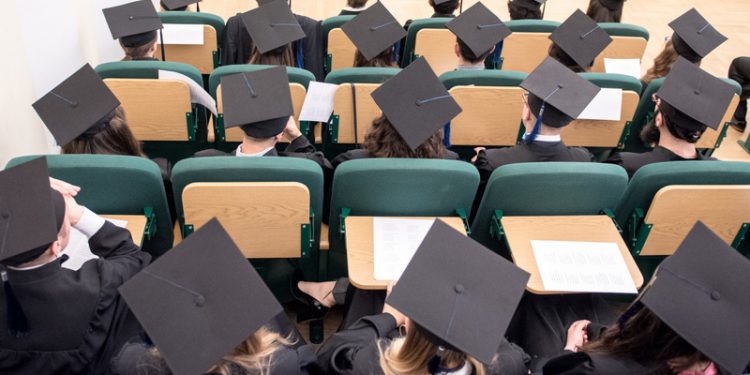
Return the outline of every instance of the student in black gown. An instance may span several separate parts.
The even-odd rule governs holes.
[[[456,36],[456,43],[454,47],[454,52],[457,58],[457,70],[484,70],[487,57],[494,53],[498,44],[502,47],[501,41],[512,33],[510,29],[493,13],[481,3],[477,3],[447,24],[447,28]]]
[[[595,22],[620,23],[621,21],[625,0],[590,0],[586,13],[586,15],[593,19]]]
[[[578,324],[576,329],[588,332],[587,338],[580,347],[560,354],[546,363],[543,369],[543,375],[584,374],[604,374],[706,375],[737,374],[747,372],[750,359],[750,335],[750,321],[746,318],[750,312],[750,294],[740,285],[746,285],[750,271],[750,262],[699,221],[674,254],[662,262],[655,275],[631,307],[621,316],[616,324],[606,327]]]
[[[709,126],[716,130],[728,107],[734,94],[732,87],[719,79],[705,72],[685,59],[679,58],[654,99],[656,113],[653,120],[644,127],[641,136],[645,143],[656,145],[652,151],[639,154],[637,153],[623,152],[613,155],[607,162],[621,165],[631,177],[642,167],[652,163],[683,160],[702,160],[711,159],[698,152],[695,145]]]
[[[396,54],[396,44],[406,36],[406,32],[383,4],[378,1],[342,26],[342,30],[357,48],[354,59],[353,67],[397,67]]]
[[[138,340],[128,344],[112,362],[110,372],[114,375],[143,375],[200,374],[206,373],[222,375],[308,374],[317,358],[312,347],[306,344],[288,320],[282,307],[254,269],[245,258],[218,221],[213,219],[178,245],[175,249],[154,263],[120,288],[121,294],[140,321],[154,345]],[[285,323],[286,327],[280,326],[276,322]]]
[[[77,204],[74,197],[80,188],[49,178],[45,158],[38,158],[0,173],[0,197],[3,212],[0,218],[0,268],[4,287],[0,291],[0,372],[7,375],[49,374],[102,374],[109,361],[126,341],[141,329],[120,297],[117,288],[149,263],[150,255],[144,253],[134,244],[128,231],[105,220],[86,208]],[[69,257],[63,254],[68,244],[71,227],[78,230],[88,237],[88,246],[98,259],[86,261],[76,272],[61,266]]]
[[[347,0],[347,6],[342,9],[339,14],[340,16],[349,15],[358,15],[367,8],[367,4],[368,0]]]
[[[740,132],[744,132],[746,127],[747,119],[747,101],[750,96],[750,57],[745,56],[735,58],[730,65],[728,76],[731,79],[739,83],[742,88],[740,97],[740,101],[729,124],[735,129]]]
[[[118,40],[125,54],[123,61],[156,60],[154,56],[159,40],[159,31],[163,26],[159,17],[152,3],[147,1],[136,1],[102,10],[113,38]],[[133,14],[138,14],[139,20],[131,19]]]
[[[576,73],[589,72],[593,65],[597,56],[612,42],[612,38],[592,19],[578,9],[549,36],[553,43],[549,47],[548,55],[564,65]]]
[[[507,4],[509,13],[511,20],[537,19],[540,20],[543,18],[541,7],[547,0],[509,0]]]
[[[455,12],[458,10],[461,0],[428,0],[428,4],[433,8],[433,15],[429,18],[456,18]],[[407,31],[413,20],[409,19],[405,23],[404,27]]]
[[[441,221],[435,221],[395,287],[391,284],[388,289],[388,299],[381,312],[361,318],[354,324],[330,337],[318,351],[318,365],[326,374],[383,374],[387,375],[412,374],[484,374],[520,375],[528,373],[525,355],[522,350],[505,339],[504,332],[522,294],[529,275],[499,256],[459,233]]]

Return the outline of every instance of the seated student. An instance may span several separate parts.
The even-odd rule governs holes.
[[[664,48],[657,56],[652,67],[648,69],[645,75],[641,78],[642,88],[645,92],[646,87],[655,79],[667,76],[676,60],[680,56],[699,66],[703,58],[728,39],[720,33],[704,18],[694,8],[672,21],[669,25],[674,31],[672,36],[665,44]],[[702,25],[699,29],[694,25]]]
[[[431,69],[425,59],[421,58],[381,85],[372,95],[383,114],[372,122],[372,126],[365,136],[362,149],[355,149],[342,153],[332,160],[333,168],[348,160],[368,158],[413,158],[458,159],[458,154],[444,148],[442,127],[462,111]],[[405,105],[401,103],[416,103],[412,105]]]
[[[357,48],[353,65],[355,67],[396,67],[395,50],[395,44],[406,36],[406,32],[393,16],[381,2],[377,2],[342,26],[342,30],[354,44]]]
[[[553,42],[549,50],[549,56],[560,62],[571,70],[578,73],[590,71],[596,58],[612,41],[611,37],[593,20],[577,9],[571,16],[552,33],[549,37]]]
[[[357,15],[366,9],[366,7],[368,0],[347,0],[347,6],[342,9],[339,14],[340,16],[349,15]]]
[[[448,23],[447,27],[456,37],[456,43],[453,50],[458,58],[458,66],[456,70],[483,70],[485,66],[484,62],[487,57],[494,52],[497,44],[513,32],[494,14],[480,2],[468,9],[455,19]]]
[[[561,140],[560,135],[564,127],[574,120],[599,91],[598,87],[580,77],[553,59],[549,57],[538,67],[519,85],[529,92],[525,97],[522,119],[525,130],[522,143],[511,148],[507,148],[486,150],[482,148],[478,149],[475,162],[483,182],[487,181],[494,170],[504,165],[523,162],[566,161],[588,162],[593,160],[592,154],[584,148],[568,148]]]
[[[737,57],[731,62],[729,70],[728,77],[741,85],[742,89],[740,96],[740,101],[729,124],[735,129],[740,132],[744,132],[746,127],[747,107],[747,101],[750,96],[750,57]]]
[[[102,10],[113,38],[118,40],[125,53],[123,60],[157,60],[154,56],[158,42],[158,31],[163,27],[160,19],[151,2],[142,0]],[[127,14],[137,14],[142,15],[137,22],[133,22]]]
[[[504,332],[522,294],[529,275],[501,257],[461,234],[443,222],[436,220],[396,285],[388,287],[388,299],[381,312],[361,318],[351,326],[332,335],[318,351],[318,364],[325,374],[477,374],[527,374],[526,357],[522,350],[505,339]],[[407,334],[402,335],[403,326]]]
[[[750,262],[699,221],[689,233],[676,252],[661,263],[650,283],[641,292],[637,299],[615,324],[605,328],[578,325],[579,329],[589,331],[588,339],[577,349],[578,353],[563,353],[546,363],[543,370],[544,375],[573,374],[663,374],[696,375],[741,374],[748,370],[750,338],[746,333],[750,331],[747,317],[750,312],[750,294],[738,285],[746,285],[750,271]]]
[[[589,5],[585,14],[597,22],[617,23],[621,22],[622,14],[625,0],[590,0]]]
[[[456,18],[455,13],[461,3],[461,0],[428,0],[428,4],[433,8],[434,14],[429,18]],[[404,26],[407,31],[413,20],[408,19]]]
[[[0,172],[0,199],[3,209],[0,225],[0,271],[4,287],[0,291],[0,316],[0,374],[103,374],[111,357],[115,355],[125,341],[139,332],[140,328],[120,298],[117,288],[148,264],[151,257],[134,244],[128,231],[105,220],[74,201],[79,188],[48,177],[46,159],[40,158]],[[62,254],[68,244],[71,227],[76,228],[89,238],[88,243],[92,252],[101,258],[87,261],[77,272],[61,266],[69,257]]]
[[[540,20],[544,17],[540,8],[547,0],[509,0],[507,4],[511,20],[536,19]]]
[[[304,342],[285,314],[282,307],[254,269],[247,261],[217,219],[213,219],[170,251],[120,288],[122,296],[139,319],[153,344],[138,341],[128,344],[112,362],[110,373],[117,375],[153,375],[190,374],[306,374],[316,359],[313,348]],[[277,321],[287,322],[286,327],[276,325]]]
[[[607,162],[623,166],[632,178],[638,169],[648,164],[659,162],[679,160],[705,160],[706,158],[696,150],[695,144],[701,137],[708,127],[716,129],[721,121],[735,93],[730,85],[702,70],[684,59],[679,58],[654,98],[656,104],[654,120],[645,126],[641,134],[645,143],[657,145],[654,150],[640,154],[624,152],[613,155]]]
[[[252,52],[247,62],[249,64],[268,65],[295,66],[295,57],[292,48],[292,43],[305,37],[305,33],[285,2],[279,0],[267,3],[263,3],[257,8],[242,14],[241,18],[253,42]]]

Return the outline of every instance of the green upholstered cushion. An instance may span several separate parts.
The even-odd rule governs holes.
[[[512,20],[504,23],[514,32],[545,32],[550,33],[554,31],[560,24],[559,22],[546,20]]]
[[[95,69],[102,79],[111,78],[127,78],[158,79],[158,70],[166,70],[180,73],[187,76],[200,85],[203,86],[202,76],[199,70],[191,65],[177,62],[147,61],[119,61],[100,64]]]
[[[330,31],[336,28],[339,28],[346,23],[355,17],[355,15],[342,15],[338,16],[331,17],[326,19],[321,22],[321,26],[323,33],[324,37],[327,41],[327,37]]]
[[[361,67],[357,68],[349,68],[339,69],[328,74],[325,79],[326,83],[338,84],[347,83],[382,83],[394,76],[398,74],[401,70],[400,68],[376,67]]]
[[[604,73],[577,73],[583,78],[602,88],[618,88],[627,91],[632,91],[640,95],[641,87],[640,80],[634,77],[620,74]]]
[[[513,71],[489,70],[470,71],[468,70],[461,71],[457,70],[448,72],[440,76],[440,79],[448,90],[456,86],[476,85],[477,86],[497,86],[501,87],[510,86],[519,86],[522,81],[527,77],[527,73]]]
[[[273,66],[268,65],[237,64],[239,65],[230,65],[217,68],[211,74],[209,78],[209,92],[215,99],[216,95],[216,90],[221,81],[222,76],[246,72],[252,72],[273,67]],[[290,83],[298,83],[302,85],[307,89],[310,81],[315,81],[315,77],[311,72],[304,69],[293,67],[286,67]]]
[[[419,31],[423,29],[442,29],[446,28],[446,24],[454,18],[450,18],[436,17],[438,18],[416,19],[410,24],[407,33],[406,40],[404,45],[401,67],[405,67],[410,64],[415,50],[416,36]]]
[[[631,24],[619,23],[599,23],[599,26],[611,36],[639,37],[649,41],[649,32],[644,27],[636,25]]]

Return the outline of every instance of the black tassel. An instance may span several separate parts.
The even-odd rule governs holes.
[[[30,328],[26,317],[12,289],[8,280],[7,272],[3,270],[2,273],[2,280],[5,293],[7,316],[7,326],[9,335],[16,338],[22,338],[28,333]]]

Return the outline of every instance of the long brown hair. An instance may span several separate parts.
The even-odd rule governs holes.
[[[149,50],[153,47],[156,42],[156,40],[148,43],[144,45],[137,47],[129,47],[121,46],[125,54],[124,61],[137,60],[147,59],[152,56],[148,56]]]
[[[292,45],[288,44],[264,53],[260,53],[256,46],[253,46],[252,54],[248,62],[249,64],[268,65],[274,65],[294,67],[295,63],[294,57],[292,51]]]
[[[438,347],[427,339],[418,327],[412,326],[408,331],[406,337],[393,340],[389,343],[382,341],[377,344],[380,357],[379,363],[384,375],[428,375],[429,362],[438,354]],[[476,359],[462,352],[445,349],[440,355],[443,364],[463,364],[468,361],[473,367],[475,375],[485,375],[484,366]]]
[[[384,114],[382,115],[373,121],[372,126],[364,138],[363,147],[366,150],[374,157],[390,158],[420,158],[433,159],[444,158],[446,151],[443,141],[443,133],[442,129],[435,133],[427,140],[414,150],[412,150],[399,134]]]
[[[390,47],[385,50],[371,60],[367,60],[357,48],[355,55],[353,67],[394,67],[395,63],[393,57],[394,48]]]
[[[711,361],[681,337],[646,307],[643,307],[625,322],[608,327],[598,340],[592,341],[583,346],[582,350],[589,353],[598,353],[623,358],[631,359],[643,365],[658,366],[658,374],[672,374],[685,370],[698,363]],[[672,362],[674,366],[671,370],[668,362]]]
[[[645,75],[640,79],[647,85],[655,79],[667,76],[670,71],[672,66],[677,59],[678,55],[675,49],[671,37],[665,44],[663,49],[657,56],[652,67],[648,69]]]
[[[590,2],[586,14],[588,16],[596,22],[613,22],[617,23],[621,22],[622,15],[623,9],[623,5],[620,5],[616,10],[612,10],[608,8],[601,4],[600,0],[590,0]]]
[[[99,126],[99,129],[91,129],[73,140],[62,147],[63,154],[100,154],[117,155],[144,156],[140,145],[129,128],[123,107],[119,106],[113,112],[108,115],[109,119],[105,118]]]

